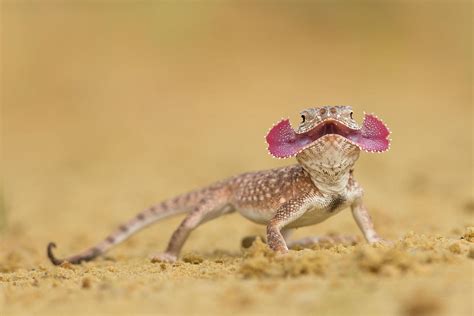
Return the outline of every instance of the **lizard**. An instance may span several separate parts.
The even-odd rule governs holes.
[[[237,212],[247,219],[266,226],[267,245],[278,254],[287,254],[289,247],[297,245],[306,245],[327,240],[342,241],[345,237],[310,237],[291,241],[288,236],[296,228],[320,223],[344,209],[350,207],[354,219],[368,243],[376,243],[384,241],[375,230],[373,222],[363,202],[363,189],[354,177],[354,166],[359,157],[361,151],[376,153],[387,151],[390,147],[389,130],[383,121],[373,114],[365,114],[363,124],[359,125],[353,117],[353,109],[349,106],[322,106],[309,108],[301,112],[301,122],[295,131],[292,127],[288,119],[283,119],[271,127],[266,138],[268,152],[275,158],[284,159],[294,157],[298,163],[292,165],[268,170],[246,173],[217,182],[203,188],[168,199],[139,213],[133,218],[118,228],[99,243],[75,255],[62,259],[56,258],[52,251],[57,245],[51,241],[47,247],[47,254],[52,264],[59,265],[66,261],[73,264],[89,261],[103,254],[141,229],[162,219],[185,213],[186,216],[172,235],[164,252],[153,254],[150,259],[154,261],[172,262],[176,261],[185,242],[192,231],[204,223],[223,215]]]

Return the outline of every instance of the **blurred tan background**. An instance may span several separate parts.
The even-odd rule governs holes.
[[[70,254],[100,239],[118,224],[142,209],[163,199],[238,173],[295,163],[272,159],[267,153],[264,137],[269,127],[282,117],[289,117],[297,125],[300,109],[321,105],[352,105],[360,121],[364,112],[374,112],[388,124],[392,132],[392,150],[382,155],[362,154],[355,173],[366,189],[366,200],[379,230],[387,238],[396,239],[411,231],[450,236],[472,223],[473,208],[472,7],[470,1],[378,2],[251,2],[95,1],[2,1],[1,82],[2,173],[3,183],[1,202],[4,247],[18,252],[17,268],[31,268],[46,263],[44,248],[48,241],[58,241],[58,255]],[[239,242],[244,235],[264,232],[263,228],[233,215],[207,224],[193,233],[184,250],[207,254],[217,249],[239,253]],[[116,248],[111,254],[145,258],[150,252],[162,250],[180,218],[162,222],[127,241],[135,247]],[[359,233],[348,211],[320,225],[299,230],[297,236],[330,232]]]

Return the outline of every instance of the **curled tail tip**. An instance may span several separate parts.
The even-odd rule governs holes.
[[[47,246],[47,255],[51,262],[55,265],[59,265],[63,263],[65,261],[56,258],[53,253],[53,249],[56,248],[56,244],[53,242],[49,242]]]

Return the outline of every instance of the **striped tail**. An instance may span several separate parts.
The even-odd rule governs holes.
[[[194,191],[163,202],[155,206],[153,206],[136,215],[133,219],[122,225],[102,241],[90,248],[80,253],[63,259],[59,259],[54,256],[53,251],[57,244],[50,242],[47,247],[47,256],[54,265],[59,265],[65,262],[73,264],[78,264],[84,261],[89,261],[103,254],[116,245],[127,239],[136,232],[159,220],[167,218],[176,215],[188,212],[196,204],[200,191]]]

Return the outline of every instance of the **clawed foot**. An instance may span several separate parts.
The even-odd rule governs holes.
[[[151,256],[150,257],[152,263],[161,262],[167,262],[171,263],[176,262],[177,258],[178,257],[174,255],[169,253],[164,252],[166,253],[158,253],[154,254]]]
[[[394,246],[395,244],[395,242],[390,240],[387,240],[380,237],[378,237],[369,241],[369,244],[374,245]]]

